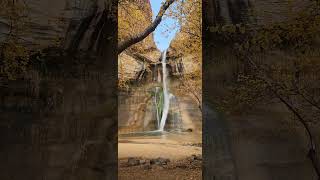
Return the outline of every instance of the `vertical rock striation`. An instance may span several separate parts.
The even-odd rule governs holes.
[[[268,104],[268,107],[262,102],[255,105],[254,110],[248,110],[249,112],[244,115],[225,115],[225,119],[218,116],[216,109],[217,99],[226,95],[230,84],[237,81],[237,76],[239,69],[243,68],[239,62],[239,59],[232,53],[232,45],[215,43],[214,39],[216,34],[209,32],[208,26],[242,23],[250,26],[261,25],[267,25],[271,23],[284,21],[293,16],[297,9],[302,10],[308,5],[310,1],[298,0],[291,1],[283,0],[205,0],[203,12],[204,13],[203,20],[204,24],[203,33],[203,74],[204,82],[211,82],[204,85],[203,93],[204,113],[203,112],[205,141],[203,145],[204,149],[204,157],[207,161],[204,167],[204,177],[209,179],[256,180],[278,179],[284,180],[317,179],[310,162],[306,156],[307,150],[307,142],[304,136],[304,131],[298,127],[298,128],[287,127],[284,123],[292,122],[292,115],[279,103]],[[269,56],[262,60],[271,62],[276,59],[280,61],[286,58],[273,55]]]
[[[31,63],[28,67],[26,76],[15,80],[9,80],[4,77],[0,77],[0,92],[1,96],[0,115],[0,160],[0,179],[53,180],[77,180],[86,179],[97,180],[108,179],[112,180],[117,178],[117,141],[116,137],[117,131],[117,118],[115,113],[117,109],[117,68],[116,63],[117,55],[116,51],[117,43],[117,25],[116,18],[117,2],[109,0],[80,0],[70,1],[65,0],[49,1],[28,0],[27,3],[31,18],[27,25],[31,32],[22,37],[32,42],[25,45],[34,50],[42,50],[42,54],[37,54],[31,57]],[[65,46],[69,51],[69,42],[74,42],[77,48],[72,49],[72,53],[65,53],[64,49],[53,50],[47,47],[54,46],[52,41],[56,36],[63,37]],[[60,18],[63,19],[63,23],[58,25],[50,22]],[[97,45],[92,50],[88,48],[91,43]],[[85,28],[81,28],[84,23],[90,24]],[[91,40],[86,42],[87,37]]]

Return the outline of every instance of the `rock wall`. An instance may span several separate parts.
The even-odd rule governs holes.
[[[152,91],[148,83],[152,78],[153,74],[151,68],[153,63],[156,63],[160,57],[160,53],[155,44],[152,32],[147,38],[121,53],[118,57],[119,96],[118,101],[118,124],[119,134],[123,134],[133,132],[140,132],[147,129],[144,128],[144,119],[151,119],[155,117],[152,109],[153,105],[153,102],[151,97]],[[119,33],[118,40],[122,41],[131,36],[143,31],[148,25],[152,23],[152,14],[151,5],[148,0],[134,0],[127,4],[120,4],[118,13],[119,25],[118,29]]]
[[[155,88],[163,85],[157,81],[162,78],[160,73],[162,70],[161,63],[155,72],[159,71],[159,73],[149,73],[147,76],[147,80],[140,83],[130,88],[130,91],[122,91],[119,93],[118,104],[118,131],[119,135],[127,135],[131,133],[138,133],[157,130],[157,114],[154,100]],[[165,128],[166,131],[182,131],[190,128],[193,131],[198,133],[202,131],[201,127],[202,125],[201,113],[196,102],[191,95],[184,91],[186,89],[179,89],[181,86],[180,82],[175,79],[172,73],[169,72],[168,86],[169,90],[174,96],[170,101],[170,108]]]
[[[119,88],[124,89],[129,88],[128,82],[137,80],[139,75],[143,72],[149,70],[150,63],[157,62],[160,56],[160,51],[156,47],[153,37],[153,32],[149,36],[142,41],[134,45],[124,52],[118,56],[118,65]],[[152,23],[152,11],[150,2],[147,0],[135,0],[128,3],[120,4],[119,7],[118,17],[119,21],[118,34],[119,32],[118,40],[122,41],[132,36],[145,30],[148,25]],[[143,57],[134,56],[138,54]],[[148,61],[145,60],[147,57]]]
[[[222,25],[230,23],[244,23],[249,25],[266,24],[276,21],[284,21],[289,18],[292,12],[298,7],[302,10],[308,3],[305,1],[278,1],[274,0],[266,1],[251,1],[235,0],[231,1],[205,0],[203,8],[204,17],[203,46],[203,82],[205,83],[203,87],[203,101],[204,110],[203,114],[204,124],[204,158],[208,160],[205,163],[203,176],[208,179],[267,180],[267,179],[282,180],[317,179],[316,175],[311,163],[307,156],[308,148],[308,141],[304,130],[300,125],[296,123],[292,115],[283,105],[276,102],[269,104],[262,102],[257,104],[244,115],[239,115],[219,114],[217,108],[217,99],[226,95],[229,85],[237,80],[236,75],[238,69],[242,67],[238,62],[237,57],[231,53],[233,48],[223,44],[214,44],[214,34],[206,30],[208,26],[218,25]],[[283,55],[280,57],[272,55],[263,57],[265,62],[271,59],[284,59]],[[287,11],[292,8],[293,11]]]
[[[23,32],[19,33],[20,42],[31,50],[44,48],[50,46],[61,46],[67,49],[74,45],[77,49],[88,50],[93,43],[96,43],[97,34],[93,35],[91,34],[95,32],[95,28],[99,28],[101,26],[99,22],[103,14],[104,9],[110,10],[112,4],[112,0],[59,0],[55,1],[45,0],[41,1],[33,0],[25,0],[27,1],[18,0],[16,4],[23,7],[26,17],[22,20],[23,26]],[[10,18],[0,18],[0,40],[5,40],[10,30],[9,23],[10,25]],[[90,42],[92,40],[95,42]]]
[[[284,20],[290,16],[290,15],[295,13],[295,10],[304,8],[311,3],[307,0],[296,0],[292,1],[288,0],[234,0],[205,0],[204,2],[205,12],[204,10],[205,20],[206,24],[228,24],[232,23],[235,24],[239,23],[250,24],[265,24],[276,21],[280,21]]]
[[[4,77],[0,77],[0,92],[1,96],[0,117],[0,130],[1,134],[0,141],[0,179],[6,180],[13,179],[40,180],[74,179],[81,180],[116,179],[117,165],[117,118],[115,112],[117,108],[117,68],[116,64],[117,54],[116,50],[117,40],[116,36],[117,24],[113,17],[117,9],[117,1],[104,1],[106,5],[97,3],[95,14],[91,17],[100,19],[100,31],[105,32],[97,40],[103,49],[103,53],[99,53],[98,49],[88,52],[75,49],[74,53],[67,53],[65,49],[47,48],[40,54],[33,55],[25,77],[14,80],[9,80]],[[68,26],[58,27],[47,22],[53,18],[69,11],[65,9],[69,1],[33,1],[29,0],[33,15],[38,17],[32,27],[32,36],[25,36],[43,47],[51,46],[50,39],[57,34],[64,35],[68,32]],[[83,17],[73,14],[79,19],[73,29],[79,35],[79,29],[88,16],[84,12]],[[94,1],[74,1],[86,6]],[[104,6],[113,3],[111,8]],[[66,35],[66,39],[75,37]],[[89,28],[82,35],[88,34]],[[90,21],[91,25],[95,21]]]

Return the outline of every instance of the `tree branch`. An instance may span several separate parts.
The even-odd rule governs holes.
[[[141,41],[146,38],[149,34],[153,32],[160,23],[165,12],[169,7],[175,0],[166,0],[166,2],[162,5],[158,14],[152,24],[151,24],[142,32],[132,37],[119,43],[117,48],[118,54],[119,54],[129,47]]]
[[[316,154],[316,149],[314,140],[309,127],[305,121],[295,108],[283,98],[282,99],[281,95],[274,91],[274,93],[281,102],[285,104],[288,109],[297,117],[299,121],[304,127],[308,134],[310,142],[310,148],[308,154],[309,159],[310,159],[315,170],[319,178],[320,178],[320,166],[319,168],[318,160]]]
[[[272,92],[287,108],[290,111],[297,117],[298,121],[302,124],[308,135],[309,141],[310,141],[310,145],[309,149],[308,156],[312,163],[314,169],[316,173],[320,180],[320,166],[317,157],[316,151],[316,147],[314,139],[310,128],[305,120],[295,107],[291,104],[278,92],[277,88],[273,88],[276,87],[283,87],[275,83],[274,83],[266,76],[269,76],[260,70],[264,68],[259,67],[248,57],[247,59],[249,63],[254,70],[256,70],[257,73],[262,75],[263,76],[259,78],[262,80],[267,84],[269,88]]]
[[[128,55],[136,59],[140,60],[149,64],[155,63],[151,60],[151,59],[145,56],[138,53],[129,52]]]

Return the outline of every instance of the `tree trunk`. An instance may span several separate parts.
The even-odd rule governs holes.
[[[158,14],[152,24],[147,27],[144,31],[130,38],[119,43],[118,46],[117,51],[118,49],[118,54],[119,54],[129,47],[141,41],[146,38],[149,34],[153,32],[160,23],[165,12],[169,7],[175,0],[166,0],[166,2],[162,5]]]

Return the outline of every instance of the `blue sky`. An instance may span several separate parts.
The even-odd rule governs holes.
[[[154,39],[158,49],[162,51],[168,48],[172,39],[173,39],[176,33],[179,29],[179,26],[177,26],[178,22],[175,20],[171,18],[163,16],[161,23],[159,25],[156,29],[154,33]],[[153,18],[154,20],[159,11],[162,4],[165,0],[150,0],[151,6],[153,13]],[[174,5],[173,3],[171,6]]]

